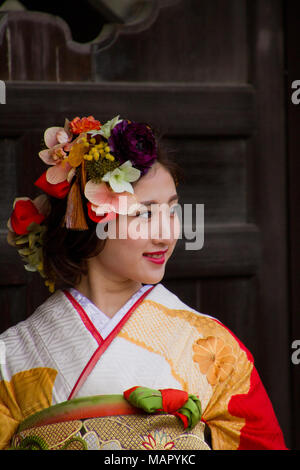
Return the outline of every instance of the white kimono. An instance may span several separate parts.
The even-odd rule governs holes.
[[[203,410],[202,420],[210,429],[213,449],[286,449],[285,444],[270,402],[254,366],[251,354],[231,332],[218,321],[189,307],[161,284],[153,286],[145,285],[110,319],[87,299],[76,290],[58,291],[39,307],[29,318],[4,332],[0,337],[5,346],[6,358],[2,361],[0,375],[0,448],[7,448],[13,435],[22,421],[36,412],[73,398],[112,394],[122,394],[125,390],[138,385],[155,389],[179,389],[198,396]]]

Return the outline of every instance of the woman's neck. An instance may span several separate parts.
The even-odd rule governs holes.
[[[101,272],[97,271],[95,272],[91,269],[89,269],[88,274],[82,278],[79,284],[74,287],[86,297],[104,313],[109,317],[112,318],[120,309],[142,286],[140,282],[129,280],[112,279],[107,276],[103,276]]]

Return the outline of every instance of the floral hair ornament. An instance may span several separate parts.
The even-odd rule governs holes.
[[[66,210],[62,225],[71,230],[87,230],[86,213],[88,218],[97,223],[104,223],[116,218],[117,214],[131,214],[137,204],[132,184],[148,171],[157,158],[157,149],[156,140],[149,125],[122,119],[117,116],[103,124],[92,116],[82,118],[76,117],[71,121],[66,119],[63,127],[54,126],[47,129],[44,133],[45,148],[39,152],[39,157],[50,167],[33,183],[46,194],[59,199],[67,198]],[[42,237],[44,229],[43,222],[50,210],[44,198],[32,201],[27,198],[19,198],[15,200],[12,214],[8,223],[9,233],[8,240],[10,244],[17,245],[25,243],[26,247],[19,250],[20,255],[27,258],[27,270],[38,270],[42,275]]]
[[[156,140],[150,127],[146,124],[133,122],[121,119],[117,116],[103,125],[92,116],[81,118],[77,117],[70,121],[66,120],[63,127],[51,127],[45,131],[44,136],[46,148],[39,153],[40,158],[47,164],[51,166],[34,184],[49,195],[59,198],[68,198],[64,224],[68,229],[83,230],[88,229],[82,204],[83,193],[87,200],[88,217],[93,221],[103,223],[115,218],[117,214],[128,214],[133,206],[137,201],[134,195],[132,184],[148,171],[157,157]]]

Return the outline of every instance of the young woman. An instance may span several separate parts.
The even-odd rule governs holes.
[[[202,314],[189,307],[160,283],[180,233],[177,187],[180,170],[162,152],[158,141],[148,125],[115,118],[102,125],[91,116],[66,122],[64,128],[53,127],[45,131],[45,148],[39,155],[50,167],[35,184],[47,194],[31,201],[27,198],[16,199],[8,227],[10,244],[19,248],[27,269],[39,271],[54,294],[26,320],[8,330],[0,338],[6,347],[6,361],[1,366],[0,399],[0,448],[42,448],[147,449],[286,449],[285,444],[270,402],[254,366],[252,355],[231,332],[216,319]]]

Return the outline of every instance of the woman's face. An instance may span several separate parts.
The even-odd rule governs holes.
[[[115,233],[116,237],[109,236],[106,240],[104,248],[97,257],[97,262],[101,263],[101,267],[110,278],[119,281],[131,280],[146,284],[156,284],[164,277],[166,263],[174,250],[180,231],[180,222],[176,209],[178,209],[178,197],[174,180],[168,171],[158,162],[152,166],[150,170],[133,185],[135,195],[139,204],[137,209],[132,216],[118,215]]]

